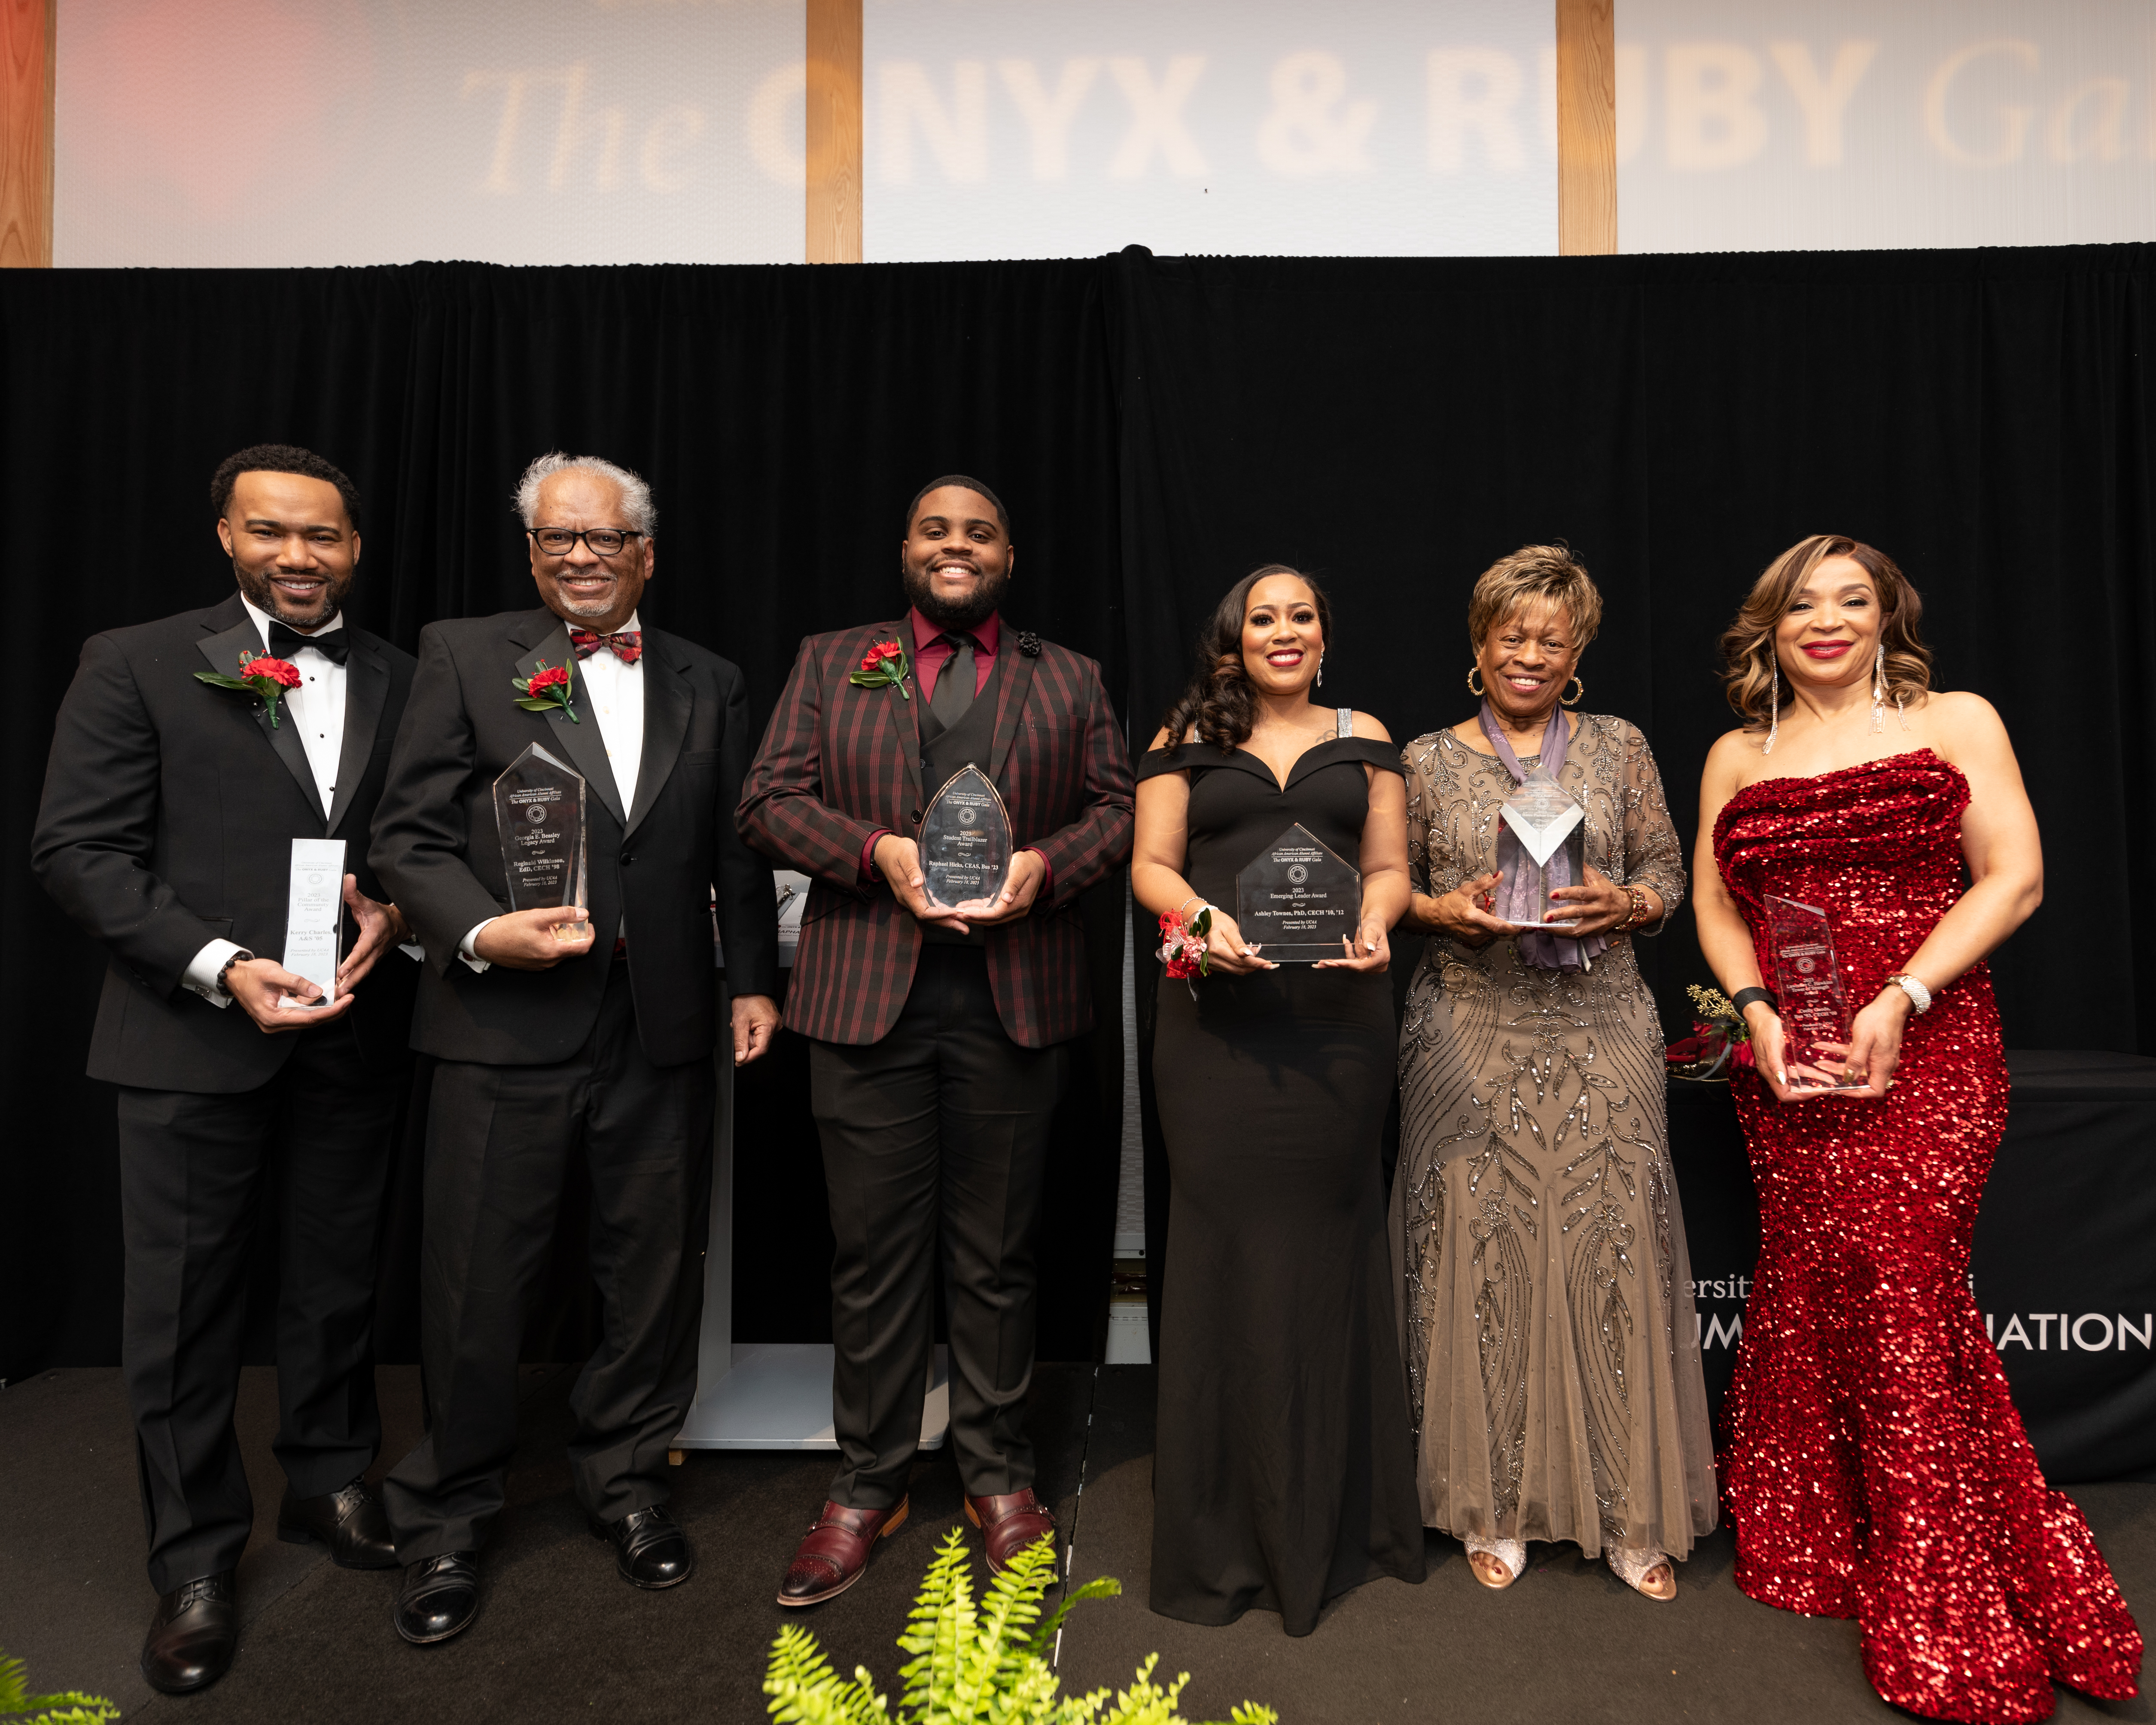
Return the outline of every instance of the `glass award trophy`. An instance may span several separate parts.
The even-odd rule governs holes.
[[[1548,772],[1539,766],[1528,773],[1502,809],[1495,865],[1502,877],[1495,891],[1492,915],[1520,927],[1550,927],[1551,893],[1559,888],[1584,885],[1584,809]]]
[[[282,963],[285,969],[316,984],[322,992],[314,1001],[302,1001],[288,995],[280,996],[278,1004],[289,1009],[323,1008],[336,1001],[343,908],[343,885],[346,840],[295,839],[290,842],[287,927]]]
[[[1238,874],[1236,921],[1245,942],[1260,947],[1261,957],[1282,963],[1312,963],[1346,956],[1342,941],[1353,937],[1359,926],[1360,873],[1298,823],[1291,826]]]
[[[493,793],[511,910],[587,906],[586,782],[581,774],[535,743],[531,745],[495,781]],[[554,926],[556,937],[567,942],[581,938],[589,925],[566,922]]]
[[[1825,1074],[1820,1061],[1840,1058],[1818,1047],[1822,1043],[1847,1045],[1851,1028],[1845,993],[1835,952],[1827,913],[1822,909],[1769,894],[1764,899],[1779,1009],[1784,1029],[1789,1088],[1862,1087],[1848,1077],[1815,1077],[1794,1070],[1799,1063]]]
[[[916,838],[926,895],[932,903],[947,908],[989,897],[1002,889],[1013,854],[1013,839],[1008,813],[991,780],[970,762],[944,783],[930,800],[918,826]]]

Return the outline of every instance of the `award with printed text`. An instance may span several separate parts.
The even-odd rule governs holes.
[[[1345,957],[1342,939],[1353,938],[1359,925],[1360,873],[1298,823],[1291,826],[1238,874],[1236,922],[1246,942],[1260,947],[1261,957],[1283,963],[1310,963]]]
[[[1521,927],[1548,927],[1553,891],[1584,884],[1584,809],[1547,771],[1539,766],[1527,774],[1502,808],[1496,851],[1496,866],[1502,878],[1495,890],[1492,915]]]
[[[926,894],[932,903],[947,907],[986,898],[1002,890],[1013,852],[1013,838],[1008,813],[991,780],[971,763],[952,777],[931,798],[916,832]]]
[[[278,1004],[292,1009],[326,1007],[335,1001],[343,906],[342,896],[346,842],[341,839],[295,839],[291,841],[286,936],[282,963],[285,969],[316,984],[322,992],[317,999],[304,1002],[285,994]]]
[[[586,781],[578,773],[538,746],[532,743],[495,781],[494,797],[507,889],[511,911],[586,906]],[[566,941],[579,938],[588,925],[565,922],[554,927],[557,937]]]
[[[1790,1062],[1815,1066],[1819,1060],[1840,1059],[1817,1048],[1820,1043],[1847,1044],[1851,1034],[1850,1014],[1825,911],[1770,894],[1764,900],[1779,1009],[1784,1027],[1786,1055]],[[1789,1088],[1825,1088],[1828,1086],[1790,1072]],[[1858,1087],[1854,1081],[1844,1078],[1834,1081],[1835,1087]]]

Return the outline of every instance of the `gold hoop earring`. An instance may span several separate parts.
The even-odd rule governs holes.
[[[1485,690],[1478,685],[1476,680],[1479,675],[1479,664],[1472,665],[1466,675],[1466,683],[1471,693],[1478,698],[1484,698]]]
[[[1576,675],[1570,680],[1578,685],[1578,693],[1569,699],[1566,699],[1561,695],[1560,698],[1562,704],[1568,707],[1576,706],[1584,697],[1584,680]]]

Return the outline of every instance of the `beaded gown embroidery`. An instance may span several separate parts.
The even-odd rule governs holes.
[[[1762,1250],[1726,1413],[1725,1493],[1738,1539],[1738,1585],[1756,1600],[1802,1613],[1858,1619],[1866,1675],[1883,1699],[1925,1717],[1990,1723],[2048,1718],[2054,1679],[2101,1698],[2133,1695],[2141,1638],[2077,1507],[2045,1484],[1967,1282],[1978,1203],[2005,1122],[2009,1086],[1988,968],[1979,963],[1908,1021],[1892,1091],[1882,1101],[1825,1096],[1783,1105],[1748,1071],[1733,1081],[1760,1204]],[[1713,831],[1717,865],[1757,936],[1768,891],[1826,908],[1851,1003],[1871,1000],[1961,894],[1960,822],[1970,795],[1961,772],[1927,750],[1811,778],[1771,778],[1743,788],[1724,807]]]
[[[1424,1522],[1460,1536],[1575,1542],[1591,1557],[1609,1546],[1658,1549],[1681,1560],[1715,1522],[1712,1449],[1683,1225],[1669,1159],[1661,1023],[1628,938],[1618,938],[1587,972],[1541,969],[1523,963],[1516,940],[1474,948],[1433,936],[1409,987],[1400,1041],[1401,1147],[1390,1215]],[[1582,715],[1558,778],[1586,809],[1586,862],[1613,880],[1650,886],[1674,912],[1686,890],[1680,848],[1646,739],[1622,719]],[[1494,868],[1501,809],[1517,787],[1499,760],[1439,731],[1407,747],[1410,870],[1415,891],[1440,896]]]

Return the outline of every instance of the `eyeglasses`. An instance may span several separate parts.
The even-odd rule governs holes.
[[[621,552],[628,540],[645,536],[634,531],[602,529],[576,531],[557,528],[526,529],[527,535],[548,555],[557,557],[567,557],[580,539],[594,556],[608,559]]]

